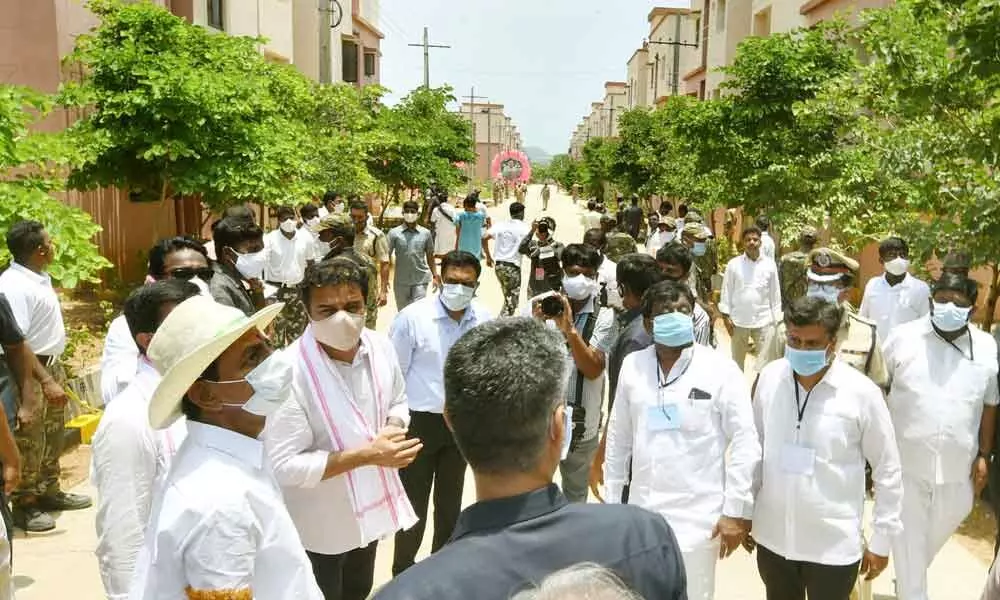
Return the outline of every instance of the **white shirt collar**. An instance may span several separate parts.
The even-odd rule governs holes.
[[[48,286],[51,286],[51,277],[46,273],[37,273],[17,262],[11,262],[9,268],[14,271],[19,272],[37,283]]]
[[[231,430],[190,420],[187,420],[188,437],[192,442],[223,453],[258,470],[263,467],[264,447],[262,442]]]

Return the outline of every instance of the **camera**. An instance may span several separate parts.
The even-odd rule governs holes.
[[[558,294],[554,294],[541,299],[539,304],[543,315],[549,318],[555,318],[561,316],[564,311],[564,306],[561,298]]]
[[[543,222],[542,222],[538,224],[537,229],[539,233],[549,234],[549,227],[547,223]]]

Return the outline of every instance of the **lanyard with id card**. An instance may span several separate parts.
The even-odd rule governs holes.
[[[800,403],[799,384],[793,377],[793,386],[795,391],[797,420],[796,424],[795,441],[785,443],[782,448],[780,463],[783,472],[790,475],[811,476],[814,474],[816,453],[814,449],[799,444],[799,435],[804,414],[813,390],[806,393],[805,401]]]
[[[537,265],[534,271],[534,279],[540,281],[546,279],[546,270],[542,265],[543,261],[555,259],[555,251],[552,245],[539,246],[539,253],[537,261]]]
[[[679,397],[676,390],[669,387],[681,378],[687,371],[691,364],[690,360],[682,372],[672,380],[668,381],[657,363],[658,388],[657,393],[657,404],[647,408],[647,430],[652,433],[681,430],[684,419]],[[687,399],[690,403],[697,390],[693,390]]]

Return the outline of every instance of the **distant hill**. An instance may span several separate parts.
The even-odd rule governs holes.
[[[537,164],[546,165],[550,163],[552,159],[552,156],[544,150],[537,147],[528,146],[523,148],[523,150],[531,162]]]

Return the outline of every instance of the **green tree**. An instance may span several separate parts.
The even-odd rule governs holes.
[[[567,192],[572,192],[572,186],[581,184],[579,172],[579,162],[567,154],[561,154],[553,157],[548,167],[548,170],[551,177],[561,188]]]
[[[434,182],[443,190],[457,187],[466,178],[455,163],[475,161],[471,143],[471,129],[467,121],[448,110],[448,104],[455,100],[449,87],[436,89],[418,88],[394,106],[379,109],[376,118],[376,126],[371,138],[371,150],[367,160],[367,170],[387,191],[387,197],[392,201],[397,201],[404,189],[424,189]]]
[[[52,195],[62,190],[66,165],[75,158],[71,148],[62,134],[31,133],[29,128],[36,118],[46,115],[52,106],[51,100],[43,95],[24,88],[0,84],[0,193],[0,236],[5,235],[13,223],[27,218],[42,222],[55,242],[55,258],[48,272],[62,287],[73,288],[80,281],[97,282],[100,271],[112,265],[99,254],[93,238],[100,230],[87,213],[62,202]],[[0,248],[0,264],[8,264],[11,258],[3,244]]]
[[[616,140],[608,138],[592,138],[583,146],[580,164],[580,180],[586,194],[607,202],[611,201],[609,186],[613,181],[612,169],[618,145]]]
[[[315,100],[310,83],[289,66],[270,63],[259,52],[260,39],[216,34],[192,24],[149,2],[123,3],[117,0],[93,0],[87,5],[102,21],[94,31],[80,37],[68,61],[83,74],[79,82],[66,85],[62,95],[66,104],[85,108],[83,115],[68,131],[73,143],[84,151],[83,161],[70,173],[69,184],[78,189],[112,186],[127,188],[137,198],[162,200],[179,195],[197,195],[213,210],[241,200],[279,201],[298,194],[316,191],[317,163],[309,161],[315,146],[302,116],[313,112]]]

